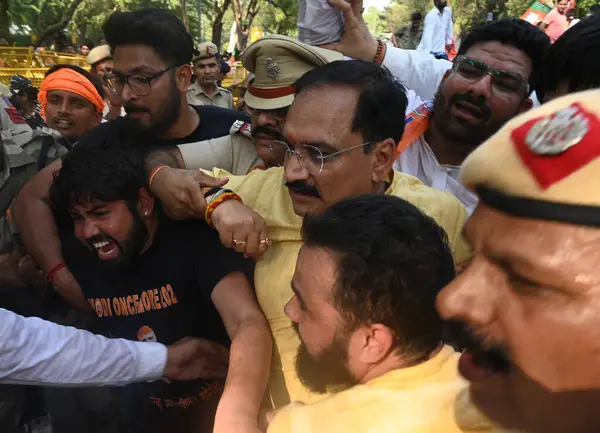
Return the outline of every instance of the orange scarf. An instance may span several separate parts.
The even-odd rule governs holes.
[[[425,133],[428,128],[431,114],[433,110],[433,100],[425,101],[425,102],[418,107],[405,117],[405,130],[403,136],[396,149],[394,160],[412,143]]]
[[[60,90],[72,92],[86,99],[95,106],[98,111],[102,112],[104,108],[104,101],[92,83],[85,77],[72,69],[66,68],[62,68],[51,74],[44,79],[41,85],[40,91],[38,95],[38,100],[42,108],[41,114],[45,120],[46,117],[45,112],[48,101],[48,92],[54,90]]]

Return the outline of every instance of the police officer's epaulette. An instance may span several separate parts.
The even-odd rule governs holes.
[[[251,135],[251,125],[250,123],[239,120],[233,124],[232,128],[232,132],[234,132],[239,133],[248,138],[252,138]]]
[[[219,86],[219,90],[222,91],[226,92],[227,93],[231,93],[231,91],[226,88],[222,87]]]

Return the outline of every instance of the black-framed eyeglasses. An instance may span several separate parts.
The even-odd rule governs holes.
[[[272,145],[281,146],[285,151],[285,162],[288,162],[294,155],[297,156],[299,163],[303,169],[312,175],[316,175],[322,172],[325,162],[331,161],[336,157],[347,152],[369,145],[372,142],[368,142],[331,153],[324,153],[316,146],[305,144],[298,144],[293,150],[290,145],[283,141],[274,141]]]
[[[104,75],[103,79],[106,85],[111,92],[119,96],[122,92],[126,83],[134,93],[139,96],[147,95],[151,89],[153,81],[159,78],[166,73],[177,66],[174,65],[149,76],[139,75],[129,75],[114,73]]]
[[[458,56],[454,61],[452,71],[460,78],[467,82],[474,83],[480,80],[486,75],[492,76],[492,91],[499,96],[508,96],[518,94],[529,95],[529,83],[522,77],[516,73],[492,68],[483,62],[464,56]]]

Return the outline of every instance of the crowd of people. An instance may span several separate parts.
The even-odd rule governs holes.
[[[314,46],[280,34],[263,37],[243,51],[242,62],[249,75],[237,110],[230,92],[220,86],[223,57],[213,43],[196,45],[180,20],[166,9],[115,12],[102,26],[107,43],[88,52],[89,69],[59,64],[49,68],[39,90],[20,76],[11,81],[12,98],[1,98],[0,216],[0,431],[11,433],[47,413],[52,432],[218,433],[357,432],[471,432],[586,433],[600,430],[595,404],[599,268],[596,247],[600,201],[595,186],[600,118],[600,64],[592,54],[600,42],[600,15],[587,16],[554,41],[541,27],[513,17],[479,24],[463,39],[452,62],[430,50],[398,48],[370,36],[358,1],[328,0],[343,16],[344,31],[336,43]],[[446,24],[444,0],[437,0],[425,20]],[[421,16],[413,15],[413,24],[396,38],[414,45]],[[445,50],[451,39],[436,30]],[[303,33],[310,36],[310,21],[303,20]]]

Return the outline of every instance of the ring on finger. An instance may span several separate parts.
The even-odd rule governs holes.
[[[233,245],[237,247],[238,245],[241,246],[242,246],[246,244],[246,241],[240,240],[242,241],[234,240],[233,241]]]
[[[261,239],[260,241],[260,245],[263,246],[269,246],[273,243],[272,242],[269,238],[265,239]]]

